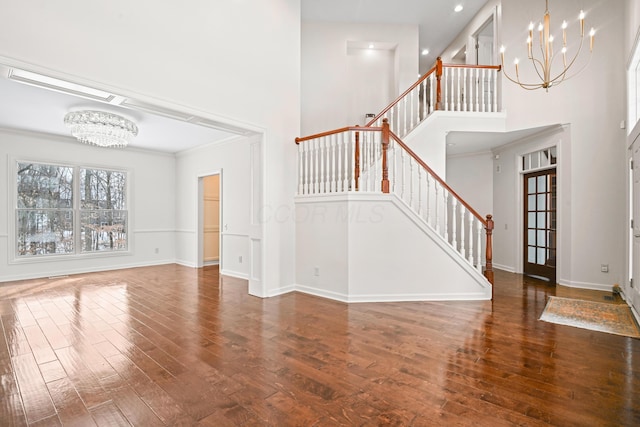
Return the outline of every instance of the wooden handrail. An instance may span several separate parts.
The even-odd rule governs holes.
[[[365,125],[367,127],[371,126],[374,123],[381,117],[398,103],[407,95],[420,84],[425,80],[436,70],[436,66],[431,69],[424,75],[415,83],[399,96],[384,109]]]
[[[390,130],[390,135],[396,142],[400,146],[421,166],[426,170],[448,191],[456,198],[457,198],[462,205],[486,227],[487,223],[486,219],[481,216],[467,203],[452,189],[447,185],[445,181],[441,178],[416,154],[405,144],[404,144],[400,138],[391,131]]]
[[[351,127],[345,127],[332,130],[316,134],[303,137],[299,137],[295,138],[295,142],[297,145],[301,142],[313,139],[327,136],[344,132],[351,131],[382,131],[382,127],[365,127],[353,126]]]
[[[446,64],[442,63],[443,68],[459,68],[480,69],[494,69],[500,71],[501,71],[501,65],[482,65],[462,64]]]

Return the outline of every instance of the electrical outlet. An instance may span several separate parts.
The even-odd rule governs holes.
[[[320,275],[320,271],[319,267],[315,267],[314,270],[314,276],[318,276]]]
[[[239,263],[240,263],[244,262],[242,260],[242,256],[239,256]]]
[[[609,267],[608,264],[601,264],[601,272],[606,273],[610,272],[609,271]]]
[[[159,248],[155,248],[155,254],[159,254]]]

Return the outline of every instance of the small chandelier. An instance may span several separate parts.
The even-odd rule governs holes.
[[[543,88],[547,91],[550,87],[558,85],[566,79],[568,80],[567,73],[578,57],[582,48],[584,40],[584,21],[585,13],[581,10],[579,15],[580,31],[580,44],[573,58],[567,61],[567,38],[566,29],[568,25],[564,20],[562,24],[562,49],[559,51],[562,55],[563,67],[561,71],[552,76],[552,64],[555,58],[554,50],[553,46],[554,38],[550,31],[550,15],[548,5],[548,0],[546,0],[546,8],[543,20],[538,27],[541,55],[539,59],[534,53],[533,40],[534,23],[530,22],[528,30],[527,46],[528,54],[528,58],[532,63],[535,70],[542,82],[526,83],[520,81],[519,74],[518,59],[514,59],[515,69],[515,79],[508,75],[505,70],[504,63],[504,55],[505,49],[503,45],[500,50],[503,72],[506,78],[527,90],[533,90]],[[590,39],[590,54],[593,49],[595,31],[592,27],[589,33]]]
[[[102,147],[126,147],[131,140],[139,133],[136,124],[125,118],[118,115],[106,112],[86,110],[67,113],[64,118],[65,125],[70,128],[71,134],[81,142]]]

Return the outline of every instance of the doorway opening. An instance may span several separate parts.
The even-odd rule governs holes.
[[[557,213],[557,177],[555,168],[524,174],[524,181],[524,265],[523,274],[545,278],[552,284],[556,284]]]
[[[220,172],[199,177],[198,182],[199,217],[198,220],[198,267],[214,265],[222,265],[221,252],[221,217],[222,207],[221,174]]]
[[[475,65],[493,65],[495,61],[494,60],[494,19],[492,15],[479,29],[473,36],[474,47],[475,51]]]

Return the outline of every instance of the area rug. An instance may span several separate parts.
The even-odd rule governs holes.
[[[640,338],[640,332],[636,324],[630,309],[626,304],[613,304],[596,302],[576,299],[571,299],[551,296],[539,320],[547,322],[604,332],[636,338]]]

